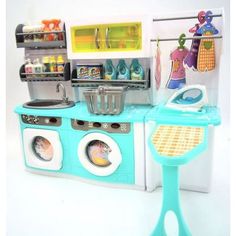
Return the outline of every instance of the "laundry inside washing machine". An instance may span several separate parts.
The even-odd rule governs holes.
[[[49,140],[41,136],[37,136],[33,139],[32,144],[32,149],[34,152],[37,158],[38,158],[43,161],[51,161],[53,157],[54,153],[53,147]]]
[[[111,165],[111,163],[109,159],[109,155],[111,152],[112,151],[108,144],[100,140],[94,140],[90,142],[89,142],[87,146],[86,151],[89,161],[96,166],[102,167],[106,167]]]
[[[62,169],[63,165],[63,146],[61,140],[61,134],[62,118],[54,116],[39,116],[33,113],[29,114],[21,114],[20,118],[21,122],[22,135],[23,141],[23,149],[25,157],[25,163],[27,168],[31,168],[39,170],[43,170],[58,171]]]

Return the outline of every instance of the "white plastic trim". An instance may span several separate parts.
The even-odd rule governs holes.
[[[139,186],[132,184],[124,184],[110,183],[93,180],[76,176],[70,174],[66,174],[61,172],[51,172],[39,170],[37,170],[29,168],[26,167],[25,170],[31,173],[44,175],[46,176],[55,177],[59,177],[76,180],[80,181],[84,183],[91,184],[99,186],[109,187],[119,189],[119,188],[126,189],[133,189],[142,191],[146,191],[145,190],[144,186]]]
[[[117,144],[113,139],[106,135],[101,133],[90,133],[83,137],[80,142],[78,146],[78,157],[83,167],[91,173],[98,176],[108,176],[114,173],[121,163],[122,162],[122,158],[119,146]],[[111,152],[109,155],[109,160],[112,164],[106,167],[100,167],[96,166],[89,161],[86,152],[86,148],[89,143],[94,140],[100,140],[107,144],[111,148]]]
[[[145,143],[144,134],[144,123],[134,123],[134,147],[135,165],[135,184],[141,186],[145,186],[145,154],[144,141]]]
[[[60,139],[60,137],[57,131],[27,128],[23,130],[23,140],[26,162],[29,166],[42,169],[53,170],[57,170],[61,169],[62,165],[62,157],[63,159],[62,147]],[[45,138],[52,144],[53,148],[53,156],[52,160],[48,161],[44,161],[39,159],[35,154],[32,148],[32,143],[34,139],[37,136],[41,136]]]

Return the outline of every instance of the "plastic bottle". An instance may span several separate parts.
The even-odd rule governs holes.
[[[133,59],[130,67],[131,76],[131,80],[143,80],[144,78],[144,71],[141,65],[138,60],[139,59]]]
[[[27,34],[24,35],[24,42],[32,42],[34,39],[32,32],[33,34],[33,27],[29,25],[25,25],[24,27],[23,25],[22,32]]]
[[[118,64],[117,67],[117,79],[120,80],[129,80],[130,78],[130,73],[129,69],[126,64],[124,60],[122,59],[120,59]]]
[[[50,32],[51,30],[50,26],[51,22],[51,20],[43,20],[42,23],[44,24],[43,31],[44,32]],[[54,39],[54,34],[46,33],[48,34],[44,34],[44,41],[53,41]]]
[[[64,71],[64,67],[65,63],[63,58],[62,55],[59,55],[57,58],[57,64],[56,62],[57,66],[57,71],[63,73]]]
[[[46,72],[50,72],[50,68],[49,57],[48,56],[44,56],[42,59],[43,67],[43,71]]]
[[[50,72],[57,72],[57,69],[55,56],[50,56],[49,62],[50,64]]]
[[[27,59],[25,65],[25,73],[29,74],[32,73],[33,73],[33,64],[32,64],[30,59]]]
[[[112,61],[109,59],[107,61],[106,59],[105,70],[104,79],[107,80],[115,80],[116,78],[116,70],[114,66],[113,65]]]
[[[59,24],[60,24],[61,20],[59,19],[52,19],[51,22],[52,22],[54,26],[53,25],[52,31],[62,31],[62,30]],[[63,40],[63,34],[61,33],[54,33],[54,40]]]
[[[34,42],[39,42],[43,41],[43,36],[44,38],[43,34],[34,34]],[[34,25],[33,27],[33,31],[36,32],[43,32],[43,25],[39,24],[41,25]]]
[[[40,63],[39,58],[38,58],[34,60],[33,67],[33,72],[36,73],[42,73],[43,71],[43,65]]]

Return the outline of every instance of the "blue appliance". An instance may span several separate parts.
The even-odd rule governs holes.
[[[54,175],[71,175],[79,177],[89,182],[126,186],[128,186],[139,189],[145,189],[145,175],[144,171],[145,165],[144,130],[144,119],[151,106],[145,105],[126,105],[123,112],[119,115],[114,116],[110,115],[103,116],[99,116],[88,113],[86,104],[82,102],[70,108],[49,110],[43,109],[30,109],[19,106],[14,111],[19,114],[23,144],[25,162],[27,169],[38,173]]]

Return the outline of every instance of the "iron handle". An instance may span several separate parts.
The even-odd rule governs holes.
[[[107,48],[111,48],[109,40],[109,28],[106,28],[106,46]]]
[[[99,29],[97,27],[95,30],[95,44],[97,49],[99,49],[100,48],[98,36]]]

